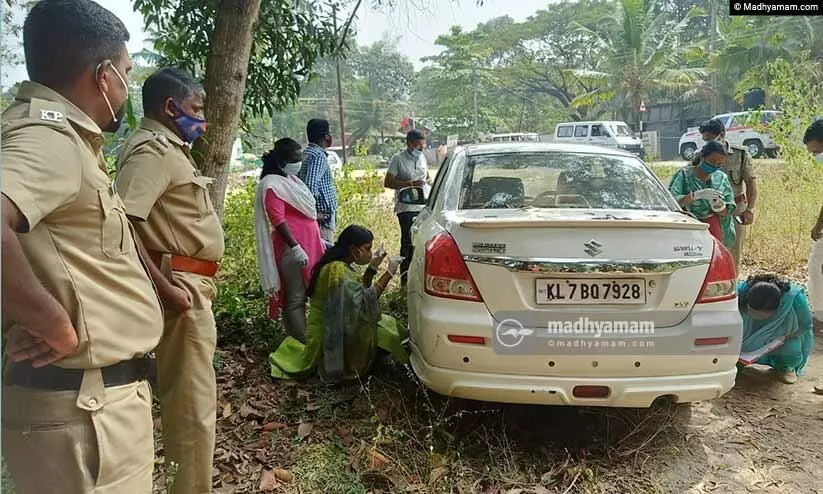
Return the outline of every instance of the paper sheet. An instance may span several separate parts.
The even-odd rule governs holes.
[[[741,354],[739,362],[745,365],[751,365],[757,362],[757,360],[769,353],[782,346],[785,342],[785,335],[773,341],[754,351]]]

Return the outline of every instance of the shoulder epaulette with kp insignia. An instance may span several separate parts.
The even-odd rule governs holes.
[[[23,113],[16,118],[3,119],[2,124],[2,133],[14,131],[18,129],[34,125],[41,125],[49,127],[66,134],[70,132],[71,127],[67,119],[65,106],[60,103],[56,102],[32,98],[29,104],[29,110],[27,116]]]
[[[62,127],[67,124],[65,105],[58,102],[32,98],[30,102],[29,117],[43,122],[49,124]]]

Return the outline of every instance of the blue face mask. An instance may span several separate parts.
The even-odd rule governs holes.
[[[206,120],[193,117],[186,114],[178,105],[173,103],[176,110],[180,113],[179,117],[174,118],[174,122],[185,141],[191,143],[204,134],[207,129],[207,124]]]
[[[719,170],[719,168],[710,163],[706,161],[702,161],[700,165],[700,168],[704,173],[711,174]]]
[[[419,159],[422,154],[422,150],[416,149],[412,150],[411,149],[410,153],[415,159]]]

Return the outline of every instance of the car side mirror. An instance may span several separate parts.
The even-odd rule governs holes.
[[[425,205],[427,201],[423,189],[419,187],[409,187],[400,190],[398,196],[398,201],[403,204],[410,205]]]

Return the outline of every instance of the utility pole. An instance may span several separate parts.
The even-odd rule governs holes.
[[[713,62],[716,57],[715,51],[716,45],[717,23],[717,0],[710,0],[711,4],[710,21],[710,29],[709,52]],[[711,82],[712,97],[711,104],[712,117],[718,113],[718,94],[716,70],[717,69],[716,64],[712,63]]]
[[[336,62],[336,71],[339,109],[340,129],[342,152],[343,164],[347,164],[347,147],[345,133],[345,117],[343,96],[341,74],[341,59],[340,52],[338,49],[335,54]],[[335,38],[337,39],[339,35],[337,24],[337,5],[333,4],[333,14]],[[340,40],[341,46],[342,44],[342,40]]]
[[[475,139],[479,139],[478,124],[478,107],[477,90],[476,73],[473,67],[472,72],[473,101],[473,120]]]

